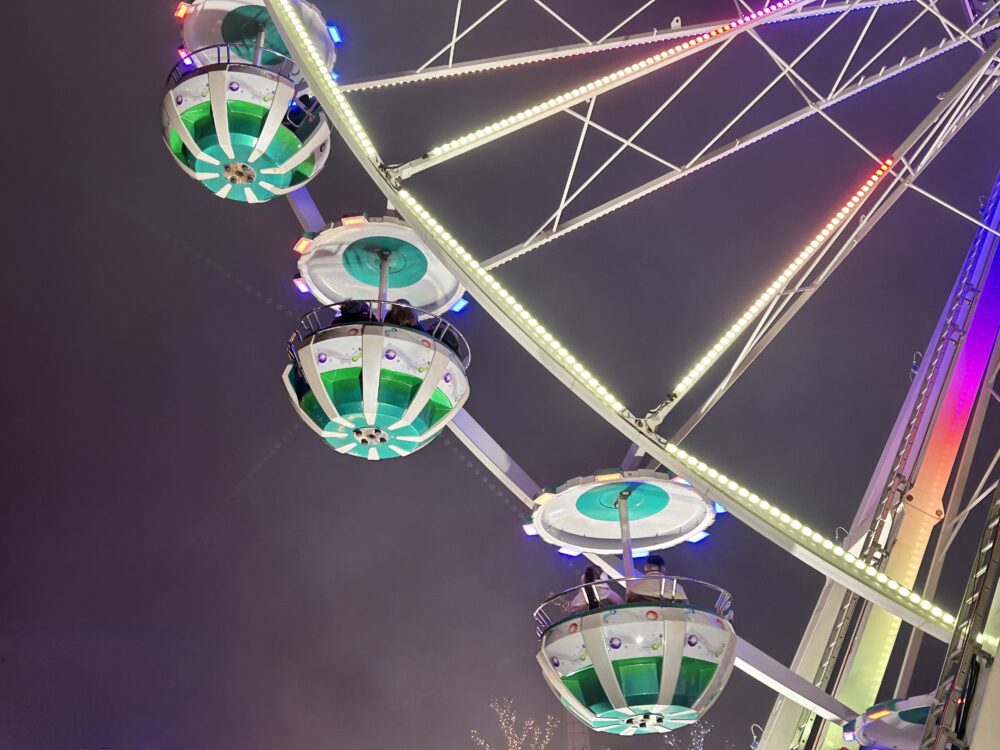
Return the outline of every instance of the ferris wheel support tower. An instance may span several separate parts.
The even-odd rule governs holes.
[[[931,560],[924,595],[932,596],[949,546],[968,511],[958,512],[1000,359],[1000,266],[997,237],[983,228],[972,245],[857,514],[845,545],[888,575],[912,587],[924,561],[933,527],[944,522]],[[876,701],[901,621],[880,609],[868,607],[838,584],[826,584],[792,666],[802,674],[814,669],[816,683],[859,712]],[[811,734],[813,717],[779,699],[771,714],[760,747],[770,750],[800,747],[830,748],[842,746],[839,727],[829,726]],[[995,230],[1000,224],[1000,176],[983,211],[983,222]],[[906,694],[920,636],[913,635],[895,694]],[[991,619],[993,629],[1000,628],[1000,615]]]

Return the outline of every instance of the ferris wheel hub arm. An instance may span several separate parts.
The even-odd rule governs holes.
[[[844,722],[856,718],[857,713],[839,701],[832,697],[792,670],[782,664],[741,637],[737,637],[735,667],[754,679],[779,693],[783,697],[789,699],[808,711],[831,721]]]

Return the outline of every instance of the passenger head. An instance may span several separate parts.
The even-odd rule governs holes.
[[[586,568],[581,579],[583,583],[592,583],[602,579],[603,575],[603,571],[598,566],[592,565]]]
[[[647,557],[643,570],[645,574],[663,573],[665,569],[665,563],[662,557],[656,554],[652,554]]]
[[[341,314],[348,315],[367,315],[370,311],[370,307],[367,302],[354,300],[348,300],[340,304]]]
[[[413,309],[409,305],[410,303],[404,299],[398,299],[391,307],[386,317],[386,321],[395,325],[412,327],[417,325],[418,321],[417,317]]]

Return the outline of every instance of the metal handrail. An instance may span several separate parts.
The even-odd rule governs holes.
[[[437,340],[456,353],[465,369],[469,367],[471,360],[471,351],[466,339],[452,323],[435,314],[409,304],[398,302],[386,302],[386,309],[401,308],[410,310],[418,320],[419,327],[394,324],[380,320],[378,314],[379,300],[349,300],[315,308],[301,318],[298,328],[290,336],[287,347],[290,358],[299,365],[298,349],[315,335],[342,326],[360,324],[390,326],[411,330]],[[345,320],[342,308],[347,305],[356,306],[367,306],[367,310],[351,310],[349,319]]]
[[[227,44],[210,46],[191,52],[174,66],[167,78],[166,89],[169,93],[184,79],[213,67],[236,68],[245,68],[249,70],[263,70],[278,78],[283,78],[294,84],[294,77],[299,74],[295,61],[280,52],[250,44]],[[286,127],[299,132],[300,138],[304,140],[319,121],[317,116],[322,114],[322,108],[316,98],[296,92],[296,96],[289,104],[283,123]],[[265,54],[279,59],[275,62],[265,62]]]
[[[171,70],[166,80],[165,89],[170,90],[186,77],[207,67],[237,65],[263,70],[291,81],[300,71],[295,61],[283,53],[251,43],[233,43],[207,46],[194,51],[189,51]],[[275,62],[270,61],[277,58]]]
[[[707,612],[713,612],[726,621],[733,619],[732,597],[729,592],[717,586],[695,579],[676,576],[655,576],[660,582],[659,593],[651,597],[645,592],[639,600],[582,608],[573,605],[573,599],[582,592],[589,588],[593,589],[590,599],[600,602],[599,587],[609,588],[613,583],[623,592],[628,592],[632,584],[639,582],[649,583],[652,576],[604,579],[575,586],[549,598],[535,610],[536,631],[539,637],[558,623],[570,617],[613,609],[633,604],[676,605],[681,601],[686,607]],[[678,597],[678,588],[683,590],[684,598]]]

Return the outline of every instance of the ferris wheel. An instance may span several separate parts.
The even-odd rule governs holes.
[[[926,189],[920,176],[1000,86],[1000,1],[870,0],[781,0],[754,9],[741,0],[733,17],[691,25],[675,17],[666,29],[624,34],[656,1],[638,4],[596,40],[542,0],[531,0],[574,41],[563,46],[457,62],[456,48],[510,0],[500,0],[470,21],[458,0],[446,44],[419,68],[366,80],[339,81],[334,69],[341,32],[305,0],[197,0],[177,6],[182,38],[163,98],[163,140],[179,167],[221,199],[256,204],[287,196],[304,231],[295,244],[298,287],[321,303],[290,336],[283,384],[298,416],[345,461],[405,459],[449,428],[532,513],[526,530],[567,553],[586,555],[593,564],[580,584],[544,602],[535,612],[542,676],[568,712],[594,731],[625,735],[671,732],[698,721],[722,693],[733,668],[742,670],[779,694],[760,744],[768,750],[849,746],[900,748],[993,747],[991,708],[1000,708],[1000,680],[988,680],[1000,633],[990,605],[1000,571],[1000,493],[989,482],[997,457],[962,510],[969,461],[1000,363],[1000,259],[1000,182],[979,213],[971,213]],[[809,119],[823,120],[871,162],[817,225],[815,237],[787,254],[789,261],[652,409],[633,412],[502,283],[502,268],[596,221],[615,221],[617,211]],[[854,523],[843,540],[828,537],[683,448],[681,444],[906,192],[966,220],[975,238],[923,358]],[[548,372],[629,440],[628,452],[559,485],[541,488],[464,409],[472,385],[471,346],[448,314],[469,295]],[[576,141],[563,144],[570,165],[550,216],[515,245],[488,255],[466,247],[422,202],[414,177],[558,116],[580,122]],[[714,584],[669,576],[655,562],[637,573],[632,555],[670,548],[702,536],[724,510],[827,578],[793,665],[782,665],[743,639],[734,630],[732,596]],[[387,164],[351,102],[367,92],[582,58],[594,66],[607,56],[608,67],[486,123],[467,112],[454,136],[405,161]],[[756,45],[772,61],[773,76],[751,93],[684,158],[659,154],[641,136],[683,95],[689,95],[731,46]],[[876,151],[836,119],[835,105],[858,96],[878,97],[879,86],[943,56],[972,49],[972,62],[912,131],[887,153]],[[388,201],[388,209],[325,220],[307,190],[334,148],[351,152]],[[916,629],[897,686],[906,692],[922,633],[950,645],[939,687],[933,694],[875,703],[901,621]],[[948,612],[934,602],[936,577],[951,540],[973,506],[990,499],[982,545],[959,612]],[[641,124],[624,133],[602,124],[594,111],[600,98],[674,66],[687,66]],[[659,175],[582,211],[580,198],[624,153],[656,164]],[[797,102],[777,119],[751,127],[759,103],[782,84],[795,90]],[[615,150],[586,176],[579,159],[587,137],[611,138]],[[794,24],[803,29],[795,55],[780,55],[767,35]],[[708,383],[715,387],[682,421],[675,409]],[[817,49],[823,52],[825,80],[815,77]],[[836,57],[825,47],[835,38],[845,49]],[[930,560],[929,579],[917,581],[923,561]],[[931,554],[932,529],[945,524]]]

